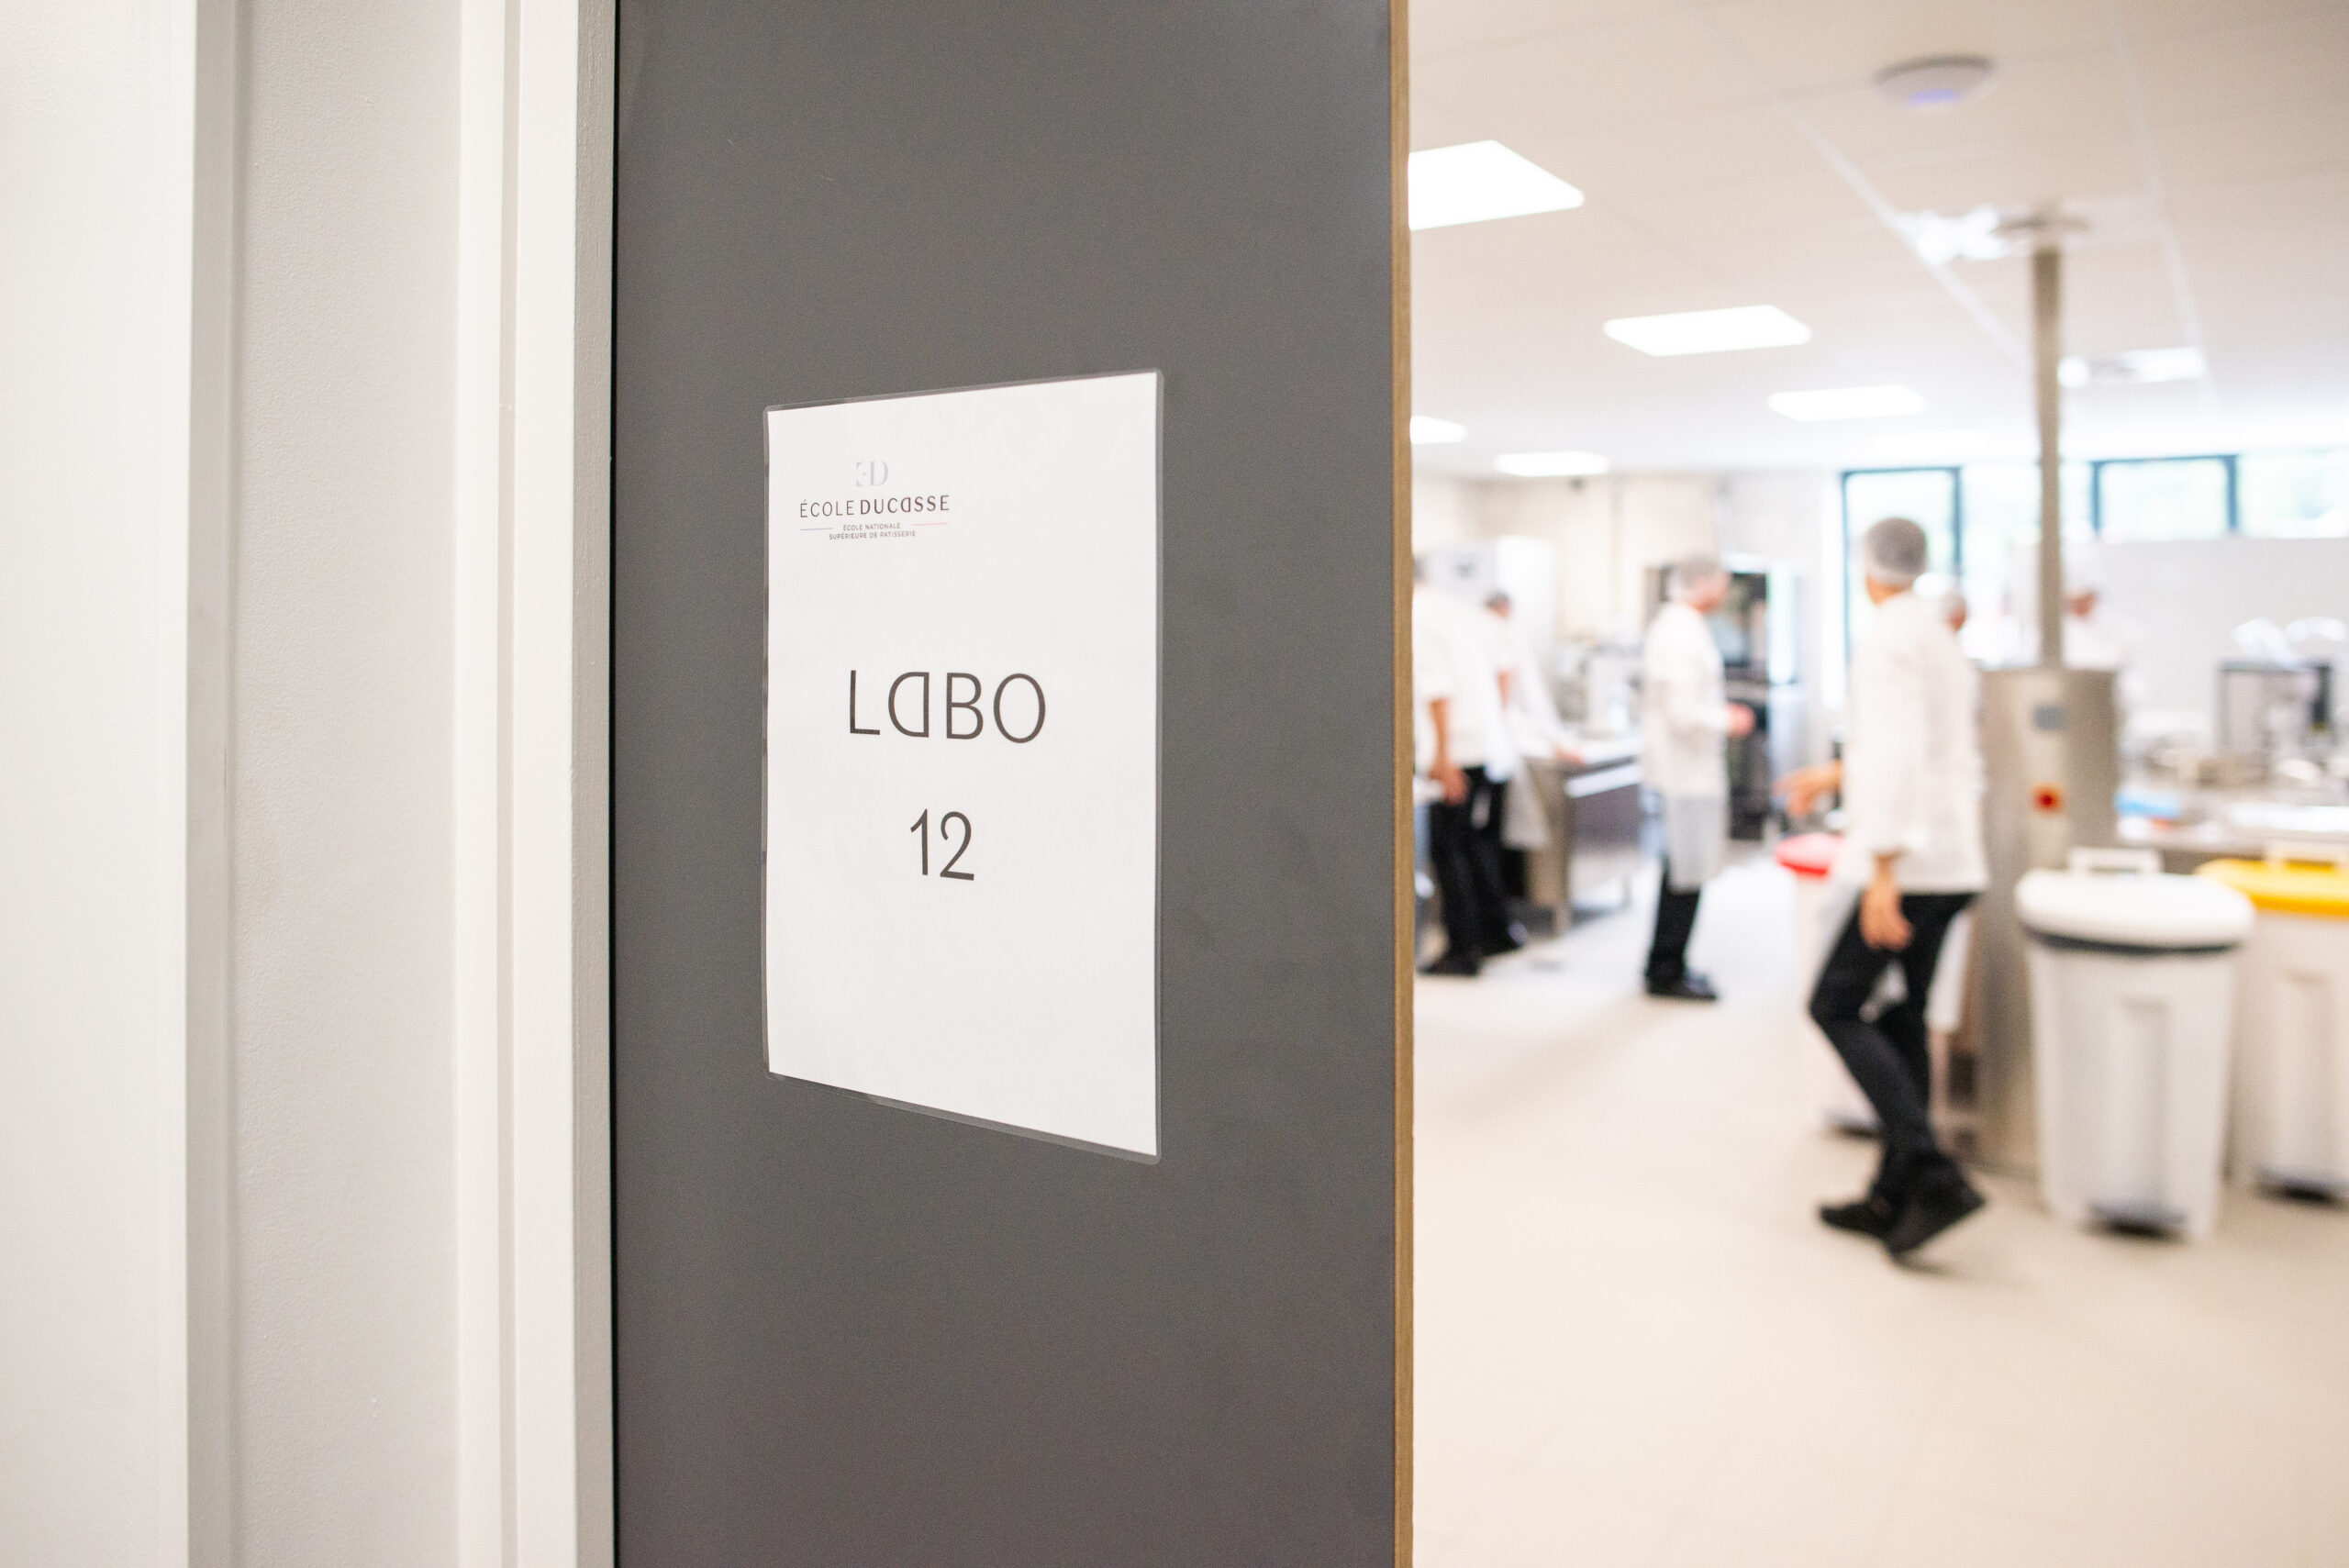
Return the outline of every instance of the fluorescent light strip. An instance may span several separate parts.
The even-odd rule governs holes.
[[[1800,421],[1830,421],[1909,416],[1921,412],[1926,403],[1914,390],[1899,385],[1873,386],[1785,392],[1773,395],[1767,399],[1770,409],[1785,417]]]
[[[1414,152],[1409,156],[1407,173],[1408,226],[1415,231],[1575,208],[1584,204],[1583,193],[1497,141],[1487,140]]]
[[[1409,438],[1412,445],[1453,444],[1465,440],[1466,428],[1462,424],[1431,417],[1413,415],[1409,422]]]
[[[1520,477],[1577,477],[1602,474],[1609,471],[1609,461],[1602,456],[1586,451],[1560,450],[1505,454],[1495,459],[1495,468],[1504,473]]]
[[[1653,356],[1672,356],[1801,344],[1809,341],[1812,334],[1806,325],[1773,306],[1749,306],[1608,320],[1602,328],[1609,337]]]

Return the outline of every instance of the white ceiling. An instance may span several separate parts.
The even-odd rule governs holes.
[[[1466,424],[1466,443],[1418,449],[1423,468],[1486,475],[1500,451],[1595,450],[1626,470],[1864,465],[1924,455],[1920,434],[1976,431],[1995,456],[2032,453],[2027,261],[1956,261],[1936,273],[1890,226],[1890,214],[2060,205],[2088,222],[2067,260],[2066,351],[2088,355],[2191,344],[2205,351],[2211,372],[2202,383],[2083,388],[2067,395],[2067,450],[2089,456],[2329,445],[2349,441],[2349,0],[1412,0],[1412,146],[1497,139],[1586,191],[1581,209],[1421,232],[1413,238],[1414,411]],[[1609,317],[1761,304],[1785,308],[1814,329],[1805,346],[1655,360],[1601,335]],[[1872,87],[1880,68],[1921,55],[1987,54],[2000,72],[1987,94],[1939,115],[1900,109]],[[1803,426],[1766,411],[1771,392],[1890,383],[1911,385],[1928,403],[1917,417]]]

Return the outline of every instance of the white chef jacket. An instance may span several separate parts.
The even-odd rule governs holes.
[[[1730,721],[1724,693],[1722,659],[1702,616],[1676,599],[1660,608],[1647,633],[1642,658],[1642,766],[1646,783],[1664,797],[1726,799],[1729,792],[1724,747]]]
[[[1505,665],[1513,674],[1508,702],[1508,717],[1519,755],[1549,758],[1573,740],[1557,710],[1532,639],[1517,620],[1491,617],[1499,632]]]
[[[1843,764],[1844,840],[1831,876],[1840,883],[1865,884],[1874,876],[1876,855],[1896,851],[1895,876],[1903,892],[1974,892],[1987,883],[1980,810],[1983,774],[1971,667],[1943,619],[1909,592],[1879,604],[1853,656]]]
[[[1480,767],[1497,783],[1513,776],[1517,754],[1503,709],[1494,653],[1497,639],[1481,622],[1496,619],[1486,611],[1437,591],[1415,589],[1412,606],[1415,736],[1418,772],[1425,775],[1434,761],[1434,730],[1428,706],[1435,698],[1448,698],[1452,762],[1462,768]]]
[[[2071,668],[2114,671],[2116,700],[2125,719],[2128,709],[2142,706],[2143,678],[2137,667],[2139,640],[2134,627],[2100,602],[2086,617],[2071,614],[2067,608],[2064,622],[2065,663]]]

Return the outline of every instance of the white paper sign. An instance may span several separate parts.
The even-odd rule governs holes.
[[[932,1110],[1147,1156],[1157,1154],[1156,986],[1159,379],[1149,373],[768,410],[769,593],[765,901],[766,1030],[770,1071]]]

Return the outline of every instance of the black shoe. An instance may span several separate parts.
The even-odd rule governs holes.
[[[1952,1227],[1986,1207],[1986,1198],[1953,1165],[1919,1182],[1911,1190],[1891,1227],[1883,1236],[1884,1244],[1893,1259],[1903,1260]]]
[[[1718,995],[1707,978],[1695,973],[1688,973],[1671,980],[1650,979],[1646,984],[1646,993],[1650,997],[1710,1003],[1718,1000]]]
[[[1480,973],[1480,960],[1471,955],[1448,951],[1443,956],[1422,967],[1420,973],[1431,975],[1452,975],[1474,977]]]
[[[1523,926],[1512,924],[1498,936],[1486,938],[1486,956],[1517,951],[1526,946],[1528,936]]]
[[[1818,1212],[1821,1221],[1831,1228],[1882,1240],[1899,1217],[1891,1203],[1880,1195],[1873,1193],[1847,1203],[1820,1206]]]

